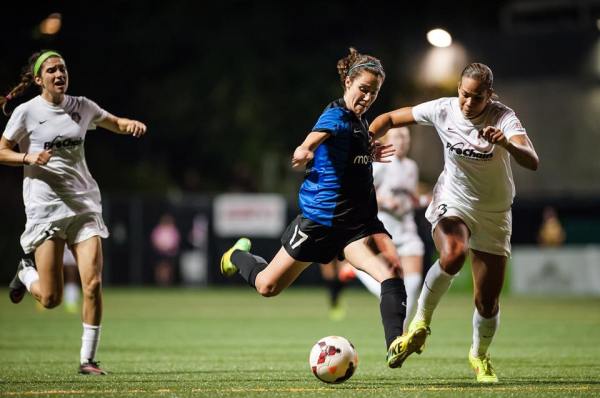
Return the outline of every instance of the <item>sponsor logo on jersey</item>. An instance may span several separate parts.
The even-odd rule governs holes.
[[[468,158],[472,159],[483,160],[490,160],[493,156],[493,152],[480,152],[472,148],[464,149],[465,143],[460,142],[460,143],[453,144],[447,143],[446,146],[449,152],[453,153],[459,156]]]
[[[69,148],[78,146],[83,144],[83,138],[79,137],[80,138],[71,139],[73,138],[59,139],[63,136],[58,135],[51,141],[44,143],[44,148],[45,150],[65,148]]]
[[[370,163],[372,161],[371,156],[367,155],[358,155],[354,157],[353,164],[366,165]]]

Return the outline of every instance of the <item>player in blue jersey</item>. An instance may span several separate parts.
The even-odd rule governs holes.
[[[388,351],[387,365],[398,368],[398,359],[393,354],[395,350],[390,345],[403,331],[403,323],[406,313],[406,292],[401,276],[400,260],[388,233],[379,219],[372,172],[372,161],[384,161],[394,153],[390,146],[373,146],[364,114],[375,101],[385,77],[384,69],[377,58],[359,53],[351,47],[349,54],[338,61],[337,68],[344,91],[343,97],[330,103],[325,109],[304,141],[294,152],[292,159],[293,168],[306,167],[305,178],[298,195],[301,212],[287,228],[281,239],[282,247],[270,263],[250,253],[250,241],[243,237],[221,257],[221,272],[229,277],[238,272],[260,294],[266,297],[275,296],[287,287],[312,263],[328,263],[341,254],[354,266],[366,272],[381,283],[381,314]],[[371,242],[378,247],[384,256],[377,256],[370,247]]]

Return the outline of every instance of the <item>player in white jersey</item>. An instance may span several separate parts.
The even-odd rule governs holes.
[[[99,187],[87,168],[83,146],[87,131],[97,125],[113,132],[138,137],[146,133],[146,126],[140,122],[111,115],[87,98],[66,95],[69,77],[64,59],[56,51],[43,51],[33,55],[21,78],[21,82],[5,97],[0,97],[0,104],[4,110],[6,102],[20,95],[33,83],[40,88],[41,94],[15,108],[0,140],[0,164],[24,167],[23,196],[27,221],[20,243],[26,255],[19,265],[15,276],[10,284],[10,300],[15,303],[20,303],[27,289],[45,308],[53,308],[60,304],[63,293],[63,251],[66,243],[74,253],[80,273],[83,291],[82,321],[83,331],[79,373],[97,375],[106,374],[98,365],[95,356],[99,340],[102,311],[101,274],[103,268],[101,239],[109,235],[102,219]],[[19,153],[13,149],[18,143]]]
[[[417,311],[407,333],[395,341],[394,350],[400,364],[413,352],[420,353],[423,349],[434,310],[456,274],[460,271],[470,249],[474,284],[473,340],[468,359],[475,372],[479,382],[497,382],[497,377],[491,365],[487,351],[499,323],[499,297],[504,279],[507,259],[510,254],[510,240],[512,228],[511,207],[515,192],[510,163],[511,154],[520,166],[536,171],[539,160],[534,148],[519,120],[513,111],[495,99],[492,70],[485,65],[473,62],[463,70],[458,86],[458,97],[442,98],[415,106],[403,108],[378,116],[370,126],[375,138],[384,135],[388,129],[417,123],[434,126],[444,146],[445,167],[434,189],[433,198],[426,215],[432,226],[434,241],[440,256],[427,273],[419,299]]]
[[[390,233],[401,261],[407,295],[406,305],[407,309],[404,327],[405,332],[416,310],[416,302],[421,288],[424,245],[417,232],[417,228],[414,218],[414,209],[420,206],[419,197],[417,196],[418,168],[415,161],[407,157],[410,144],[410,130],[406,127],[389,129],[386,135],[389,144],[396,150],[389,163],[373,163],[373,172],[379,210],[378,217]],[[355,275],[376,297],[380,297],[380,284],[367,274],[357,270]]]
[[[79,310],[80,287],[78,277],[77,263],[73,254],[66,244],[65,247],[63,256],[64,276],[64,302],[65,310],[69,313],[77,313]]]

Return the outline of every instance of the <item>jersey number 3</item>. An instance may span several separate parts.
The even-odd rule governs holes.
[[[302,244],[308,237],[308,235],[300,230],[299,229],[297,224],[295,227],[294,233],[289,243],[292,249],[294,249]]]

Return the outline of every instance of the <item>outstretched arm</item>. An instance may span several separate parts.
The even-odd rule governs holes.
[[[369,129],[372,134],[372,139],[375,140],[385,135],[389,129],[399,127],[410,125],[416,123],[412,111],[412,107],[404,107],[378,116],[372,122]]]
[[[304,166],[314,158],[314,150],[324,141],[328,138],[330,134],[326,132],[310,132],[307,136],[303,143],[295,149],[292,159],[292,168],[298,168]]]
[[[109,115],[101,121],[97,123],[97,125],[108,130],[118,134],[132,135],[135,137],[139,137],[145,134],[147,129],[145,124],[136,120],[132,120],[130,119],[117,117],[111,114],[107,114]]]
[[[480,135],[488,141],[492,143],[497,144],[503,147],[514,157],[518,164],[525,168],[536,171],[539,165],[539,158],[530,140],[526,134],[520,134],[512,136],[509,141],[501,130],[492,126],[488,126],[480,131]]]

